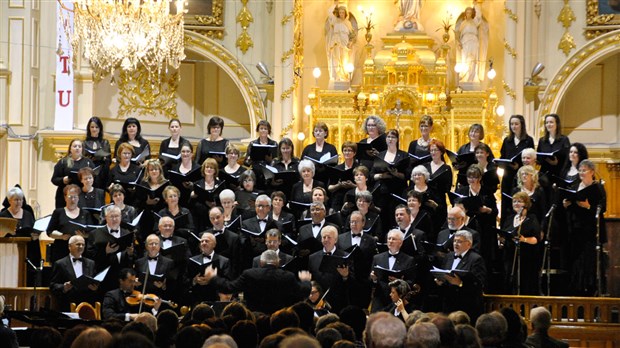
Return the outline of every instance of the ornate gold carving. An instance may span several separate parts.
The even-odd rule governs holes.
[[[236,18],[237,23],[240,23],[242,28],[242,32],[236,41],[236,46],[240,48],[244,55],[250,47],[253,47],[253,41],[251,37],[248,32],[249,25],[253,22],[253,17],[249,10],[247,6],[248,0],[240,0],[243,6]]]
[[[563,34],[563,35],[558,45],[558,49],[561,49],[566,56],[570,55],[570,51],[576,47],[573,36],[567,31]]]
[[[292,129],[294,125],[295,120],[295,116],[292,116],[289,124],[283,128],[280,134],[280,139],[284,138]]]
[[[570,27],[572,22],[576,20],[575,14],[574,13],[568,1],[569,0],[564,0],[564,5],[559,14],[557,20],[559,22],[561,22],[564,28],[568,28]]]
[[[516,92],[505,82],[507,81],[502,80],[503,88],[506,93],[514,100],[516,100]]]
[[[177,106],[175,94],[177,89],[180,78],[178,71],[166,74],[161,74],[159,83],[154,83],[145,68],[141,66],[134,71],[120,71],[117,81],[119,92],[119,108],[118,115],[123,117],[137,114],[143,116],[152,116],[160,114],[169,119],[177,118]]]
[[[599,14],[598,9],[599,0],[587,0],[586,5],[586,38],[591,39],[599,36],[613,30],[620,28],[620,15],[616,14]]]
[[[214,55],[229,68],[241,83],[244,89],[245,94],[247,94],[250,99],[252,111],[250,117],[254,116],[257,119],[265,119],[265,111],[259,91],[251,75],[240,61],[228,50],[216,42],[211,40],[205,39],[197,35],[186,34],[185,39],[186,48],[192,46],[201,48]]]
[[[614,32],[605,34],[601,37],[595,40],[590,42],[582,47],[571,56],[558,71],[547,87],[541,102],[540,114],[545,115],[552,112],[552,107],[556,107],[559,102],[558,97],[558,92],[565,90],[567,86],[574,82],[574,78],[573,73],[577,70],[581,71],[580,66],[586,62],[590,61],[592,57],[596,56],[602,51],[617,50],[618,42],[620,42],[620,34]],[[543,128],[543,118],[539,118],[540,120],[539,127]]]
[[[541,0],[536,0],[534,6],[534,11],[537,17],[540,18],[541,13],[542,9],[542,5]]]
[[[295,0],[293,6],[292,15],[294,20],[293,39],[293,47],[286,51],[281,58],[281,62],[285,62],[290,56],[292,51],[294,58],[293,71],[294,69],[293,80],[293,84],[280,94],[280,99],[284,100],[291,97],[299,85],[303,68],[303,21],[302,23],[303,15],[303,0]],[[284,27],[290,20],[284,20],[291,15],[286,15],[281,22]]]
[[[185,29],[193,31],[204,35],[210,38],[222,39],[224,35],[224,18],[223,14],[224,4],[224,0],[212,0],[211,13],[210,15],[198,14],[187,14],[184,19],[185,21]]]
[[[518,17],[510,8],[506,7],[506,3],[504,3],[504,8],[503,10],[504,12],[508,17],[509,18],[516,23],[518,23]]]
[[[517,55],[517,53],[515,49],[511,47],[507,40],[504,40],[504,47],[509,55],[514,59],[516,59]]]

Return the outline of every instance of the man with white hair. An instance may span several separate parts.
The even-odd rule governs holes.
[[[370,326],[371,340],[369,348],[390,348],[403,347],[407,332],[405,325],[401,320],[393,316],[387,316],[387,317],[378,319]]]
[[[93,277],[95,276],[95,262],[82,256],[85,248],[85,241],[83,237],[76,234],[70,238],[68,243],[69,255],[58,260],[53,264],[50,285],[50,289],[52,293],[56,298],[60,311],[68,311],[71,303],[89,302],[94,303],[99,285],[90,285],[86,288],[77,288],[74,283],[76,279],[83,275]]]
[[[279,224],[269,216],[271,209],[271,198],[265,194],[261,194],[256,198],[254,207],[257,215],[242,221],[242,229],[241,244],[243,245],[242,258],[242,264],[241,269],[246,269],[251,267],[253,258],[259,255],[268,248],[266,247],[264,241],[264,232],[272,228],[281,229]]]
[[[454,252],[447,254],[442,269],[458,271],[451,275],[445,275],[434,280],[440,287],[440,296],[443,301],[443,313],[449,313],[459,310],[465,311],[470,317],[472,322],[475,322],[478,317],[483,311],[483,289],[486,277],[486,269],[484,259],[472,249],[473,239],[472,235],[469,231],[461,230],[455,233],[453,242]]]
[[[570,347],[567,343],[553,338],[548,335],[548,331],[551,325],[551,313],[544,307],[536,307],[531,310],[530,315],[530,323],[532,327],[533,334],[528,337],[525,342],[526,345],[537,348],[547,347],[558,348],[566,348]]]

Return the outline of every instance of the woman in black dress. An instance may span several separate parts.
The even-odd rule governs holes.
[[[545,116],[545,129],[543,137],[540,138],[538,143],[537,150],[539,154],[539,158],[538,160],[541,166],[540,171],[550,176],[558,176],[561,170],[564,166],[568,156],[570,145],[570,140],[562,134],[560,118],[557,114],[550,114]],[[555,153],[555,156],[540,156],[540,153]]]
[[[457,152],[458,155],[468,154],[469,153],[474,154],[476,147],[481,144],[484,137],[484,127],[480,124],[472,124],[469,129],[468,136],[470,141],[459,148]],[[467,171],[470,165],[476,163],[475,158],[473,158],[472,161],[463,161],[452,164],[454,168],[458,170],[457,177],[457,186],[463,186],[467,185]]]
[[[163,140],[160,145],[159,152],[159,158],[163,163],[164,173],[171,169],[180,162],[180,158],[178,159],[172,158],[179,156],[181,149],[181,145],[190,142],[179,134],[181,134],[182,126],[180,120],[174,118],[169,121],[169,127],[170,137]]]
[[[120,138],[116,143],[114,153],[117,154],[120,144],[125,143],[129,143],[133,148],[134,157],[136,162],[140,164],[150,157],[151,153],[149,142],[141,136],[141,126],[138,119],[131,117],[126,119],[122,127],[122,132]]]
[[[235,193],[235,197],[237,204],[238,209],[242,210],[244,213],[247,212],[252,215],[255,214],[254,207],[255,201],[258,196],[260,192],[256,190],[255,186],[256,180],[256,176],[252,170],[246,170],[240,175],[239,180],[239,188]]]
[[[548,208],[548,205],[538,179],[538,171],[533,166],[525,165],[520,168],[517,173],[517,187],[514,188],[513,195],[518,192],[524,192],[529,195],[531,207],[530,211],[535,214],[539,222],[542,222]]]
[[[508,240],[503,240],[504,250],[504,261],[507,284],[507,290],[513,294],[528,295],[540,295],[539,284],[540,269],[541,265],[540,256],[540,250],[537,245],[541,238],[541,230],[538,220],[534,214],[530,212],[531,204],[528,194],[524,192],[518,192],[512,198],[513,214],[507,217],[502,227],[503,230],[511,233],[514,239]],[[519,246],[519,253],[518,258],[515,256],[517,243]],[[517,264],[513,264],[516,259]],[[516,286],[520,284],[520,289]]]
[[[171,168],[171,171],[186,175],[191,172],[196,171],[200,167],[197,163],[193,161],[193,148],[190,142],[185,142],[180,145],[180,161]],[[187,181],[181,182],[176,182],[172,180],[171,184],[178,188],[180,192],[179,205],[186,208],[189,208],[189,200],[190,200],[193,187],[193,183],[190,179],[192,178],[187,178]]]
[[[125,190],[122,185],[118,184],[113,184],[109,190],[110,195],[112,200],[112,204],[120,208],[121,210],[121,221],[127,224],[131,224],[138,214],[137,210],[133,206],[125,204]],[[105,215],[105,209],[102,209],[102,216],[101,221],[104,221]]]
[[[105,204],[105,191],[93,186],[94,180],[94,176],[93,169],[89,167],[83,167],[78,172],[78,178],[82,184],[78,206],[81,208],[86,208],[93,209],[90,213],[99,216],[101,212],[100,210]]]
[[[330,196],[330,207],[336,211],[340,211],[343,205],[347,191],[356,187],[356,185],[352,180],[338,176],[331,176],[330,174],[328,189]],[[342,145],[341,149],[344,161],[335,167],[341,171],[354,170],[360,163],[355,159],[357,151],[357,144],[350,141],[345,141]],[[352,178],[353,174],[349,177]]]
[[[326,141],[329,134],[328,126],[323,122],[317,122],[314,127],[313,135],[316,142],[308,145],[302,150],[301,159],[309,158],[319,162],[326,163],[321,161],[322,158],[330,158],[338,155],[336,147]],[[316,167],[315,170],[314,177],[320,182],[327,183],[329,179],[328,175],[322,165]],[[337,159],[333,162],[337,164]]]
[[[379,152],[387,150],[386,135],[386,126],[385,122],[381,117],[374,115],[369,115],[361,126],[368,137],[359,141],[362,143],[366,143],[371,145],[371,149],[364,154],[360,154],[364,158],[370,158],[370,160],[362,159],[360,163],[368,167],[372,167],[372,157],[378,156]]]
[[[297,170],[300,159],[294,156],[294,145],[291,139],[285,137],[280,141],[278,145],[278,149],[277,158],[273,160],[272,166],[281,171]]]
[[[316,187],[325,187],[324,183],[315,179],[314,180],[315,170],[315,166],[312,161],[305,159],[300,161],[298,168],[301,178],[301,180],[293,185],[291,193],[289,197],[289,204],[291,201],[295,202],[308,204],[312,203],[312,190]],[[300,218],[304,209],[298,207],[291,209],[296,217],[296,218]]]
[[[200,165],[208,158],[214,158],[218,163],[218,167],[223,167],[227,164],[227,159],[224,155],[226,149],[230,142],[222,136],[224,125],[224,120],[218,116],[214,116],[209,121],[207,127],[208,135],[209,136],[199,142],[196,152],[197,163]]]
[[[225,152],[227,160],[226,166],[220,169],[218,176],[221,180],[225,181],[224,184],[228,189],[235,191],[239,186],[239,178],[242,173],[248,169],[243,166],[241,166],[238,162],[240,156],[240,152],[236,146],[230,143],[226,148]]]
[[[16,219],[17,223],[15,231],[17,237],[30,237],[31,239],[27,245],[27,256],[35,265],[39,265],[41,256],[39,241],[39,231],[31,230],[35,222],[34,216],[30,210],[24,208],[24,195],[22,190],[18,187],[13,187],[7,191],[7,199],[9,206],[1,211],[0,212],[0,217]],[[28,286],[32,285],[32,281],[31,272],[28,272]]]
[[[104,129],[101,119],[98,117],[91,117],[88,122],[86,132],[86,138],[83,143],[83,152],[84,156],[90,158],[95,167],[100,167],[99,173],[95,178],[94,185],[96,188],[105,189],[107,185],[111,161],[111,147],[109,141],[103,137],[104,133]]]
[[[295,220],[294,215],[282,209],[287,205],[286,195],[281,191],[274,191],[271,195],[272,205],[272,209],[269,214],[272,219],[282,224],[283,228],[282,235],[286,234],[294,240],[298,237],[297,236],[295,225]]]
[[[344,203],[340,211],[343,216],[344,217],[348,216],[355,209],[356,201],[356,197],[357,193],[364,191],[371,191],[371,188],[369,187],[370,179],[370,172],[368,168],[362,165],[356,167],[353,171],[354,182],[355,186],[347,191],[344,198]]]
[[[167,186],[163,191],[163,198],[166,203],[166,207],[160,210],[157,214],[160,218],[167,216],[175,220],[174,234],[181,237],[189,241],[192,233],[196,232],[196,231],[192,215],[188,209],[179,205],[179,201],[181,193],[179,189],[174,186]]]
[[[55,240],[51,247],[51,264],[70,253],[68,247],[68,241],[70,237],[77,234],[85,237],[88,231],[84,228],[71,222],[75,222],[84,225],[94,225],[92,217],[87,211],[80,209],[78,205],[80,189],[77,185],[69,184],[63,188],[63,197],[65,201],[65,206],[54,210],[47,229],[47,235]]]
[[[527,134],[527,131],[524,117],[521,115],[512,115],[509,121],[509,135],[504,138],[500,151],[500,159],[510,159],[517,155],[527,148],[534,148],[533,138]],[[520,155],[512,163],[508,164],[504,167],[504,172],[501,183],[502,201],[501,217],[502,225],[505,218],[512,210],[512,201],[508,198],[512,193],[515,181],[517,171],[521,165]]]
[[[446,151],[444,144],[440,141],[436,140],[432,140],[429,146],[431,158],[431,162],[423,164],[430,174],[428,181],[429,190],[432,192],[432,196],[436,197],[438,206],[433,215],[434,229],[438,232],[446,222],[447,214],[447,206],[446,197],[447,193],[451,191],[452,183],[452,168],[446,164],[444,160],[444,156]]]
[[[140,181],[144,169],[130,161],[134,154],[134,147],[128,143],[124,143],[119,145],[115,154],[116,158],[116,164],[111,169],[109,179],[107,186],[109,191],[114,184],[120,184],[126,186],[125,197],[125,203],[134,205],[135,200],[135,188],[128,184],[131,183],[136,183]]]
[[[606,242],[606,235],[604,227],[603,215],[606,210],[606,194],[605,189],[600,181],[595,180],[595,166],[593,162],[587,159],[580,162],[579,167],[579,174],[580,182],[575,182],[571,189],[578,191],[575,197],[565,197],[562,202],[564,207],[567,211],[568,229],[568,241],[565,254],[570,256],[567,266],[570,275],[571,295],[580,296],[592,296],[597,289],[596,268],[596,247],[598,242],[602,244]],[[597,225],[601,228],[597,235]]]
[[[497,166],[492,162],[493,156],[492,151],[488,145],[483,143],[481,143],[475,147],[475,155],[477,166],[481,169],[482,173],[481,183],[486,192],[490,194],[494,194],[497,190],[500,183],[499,177],[497,173]]]
[[[140,221],[141,242],[147,239],[146,238],[153,230],[157,223],[154,219],[154,212],[157,212],[164,208],[165,202],[161,194],[165,186],[169,186],[169,181],[164,178],[162,166],[158,159],[150,159],[145,162],[144,166],[145,172],[139,185],[146,189],[138,188],[135,197],[136,199],[134,204],[138,209],[143,210],[143,215]]]
[[[258,133],[259,137],[248,144],[245,162],[244,161],[245,166],[250,166],[256,163],[271,163],[277,154],[277,142],[269,138],[271,134],[271,126],[269,122],[265,120],[260,120],[257,125],[256,130]],[[257,157],[252,155],[252,150],[254,146],[265,146],[269,147],[267,155],[261,158],[253,158]]]
[[[434,235],[433,225],[431,220],[431,216],[427,210],[421,209],[424,199],[424,195],[420,192],[413,190],[407,191],[407,207],[410,209],[412,222],[412,228],[416,228],[425,232],[427,238]]]
[[[55,165],[51,180],[53,184],[57,186],[55,197],[55,207],[58,208],[65,206],[64,188],[70,184],[79,184],[77,177],[77,171],[82,168],[87,167],[95,167],[91,160],[83,156],[83,152],[82,141],[78,139],[73,139],[70,143],[67,155],[58,161]]]

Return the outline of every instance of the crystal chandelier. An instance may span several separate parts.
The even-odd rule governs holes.
[[[74,9],[67,8],[60,0],[58,0],[63,9],[74,13],[74,29],[72,33],[66,20],[61,17],[65,32],[74,52],[79,52],[80,43],[82,43],[84,57],[89,60],[96,76],[102,77],[108,74],[113,76],[116,69],[120,68],[126,71],[136,70],[141,64],[151,76],[167,72],[168,64],[177,70],[184,57],[184,24],[185,0],[175,0],[176,14],[170,14],[171,0],[71,0]]]

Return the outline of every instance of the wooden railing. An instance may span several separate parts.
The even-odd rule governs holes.
[[[20,288],[0,288],[0,295],[5,296],[5,306],[9,306],[13,310],[21,311],[26,310],[32,310],[31,305],[31,301],[35,295],[36,295],[39,308],[45,307],[48,308],[56,308],[54,298],[51,294],[49,288],[45,287],[37,288],[36,290],[32,287],[22,287]]]
[[[549,332],[551,336],[569,343],[571,347],[594,347],[615,348],[620,347],[620,298],[598,297],[547,297],[525,296],[491,295],[485,295],[485,308],[487,312],[507,307],[512,308],[528,321],[532,308],[543,306],[550,311],[552,318],[552,326]]]

